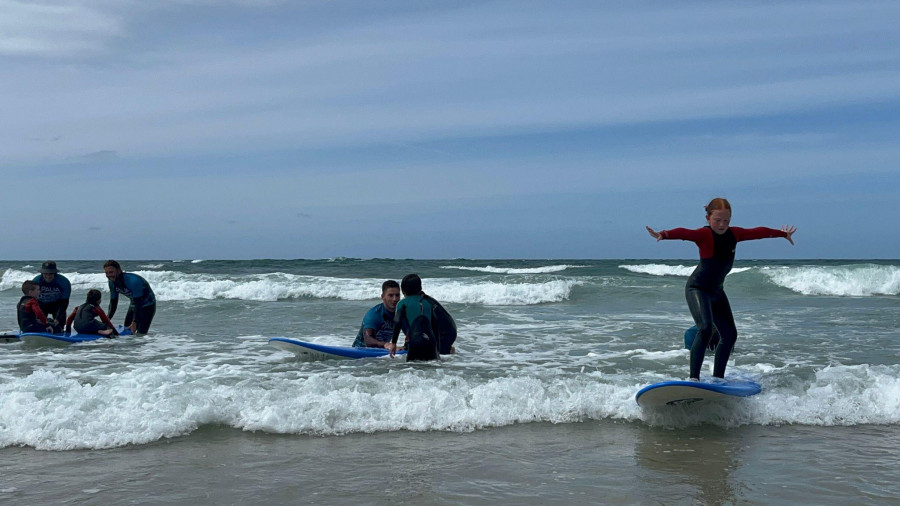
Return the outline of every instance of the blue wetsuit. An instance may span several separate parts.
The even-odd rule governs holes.
[[[148,331],[156,310],[156,300],[155,295],[148,282],[140,276],[132,273],[123,272],[114,282],[109,282],[110,298],[108,316],[112,320],[117,307],[119,293],[132,300],[125,318],[125,326],[129,326],[133,322],[137,324],[136,333],[145,335]]]
[[[353,343],[353,347],[358,347],[362,348],[367,347],[364,334],[365,329],[373,329],[375,332],[374,338],[381,343],[381,347],[391,340],[394,326],[394,314],[385,309],[383,302],[369,309],[364,317],[356,339]]]
[[[40,285],[40,294],[37,299],[41,309],[47,316],[52,316],[58,322],[65,322],[67,310],[71,293],[71,282],[64,276],[59,274],[55,274],[54,279],[48,282],[42,274],[37,276],[32,280]]]

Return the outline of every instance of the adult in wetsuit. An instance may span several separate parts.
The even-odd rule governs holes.
[[[71,283],[66,277],[58,273],[57,265],[55,261],[47,261],[42,264],[40,271],[42,273],[32,280],[40,286],[40,294],[37,298],[41,309],[45,315],[54,319],[57,326],[61,326],[66,319],[66,313],[70,301],[71,289]]]
[[[366,347],[385,348],[390,349],[391,339],[394,327],[394,315],[397,305],[400,300],[400,286],[395,280],[387,280],[382,285],[381,303],[368,310],[363,319],[359,332],[352,346],[362,348]]]
[[[104,265],[104,271],[109,283],[110,299],[108,314],[110,320],[114,317],[118,302],[118,295],[122,294],[132,300],[126,315],[124,325],[130,328],[134,334],[147,334],[156,310],[156,300],[155,295],[148,282],[139,275],[123,272],[119,263],[114,260],[109,260]]]
[[[732,270],[737,242],[767,238],[785,237],[793,246],[792,234],[796,231],[796,227],[783,226],[781,230],[764,227],[748,229],[730,227],[731,207],[726,199],[718,198],[712,200],[706,208],[708,226],[694,230],[679,228],[657,232],[647,226],[648,233],[659,241],[675,239],[691,241],[698,245],[700,252],[700,262],[688,279],[685,289],[687,303],[698,330],[698,334],[691,347],[690,379],[699,380],[701,367],[714,330],[718,331],[719,343],[715,350],[714,377],[723,378],[727,363],[736,341],[737,332],[730,304],[723,288],[725,277]]]

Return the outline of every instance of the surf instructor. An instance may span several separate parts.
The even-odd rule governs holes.
[[[391,339],[394,326],[394,313],[400,298],[400,286],[398,282],[393,280],[387,280],[382,285],[381,303],[368,310],[363,319],[359,332],[352,346],[360,348],[368,347],[392,349]]]
[[[123,272],[119,263],[114,260],[108,260],[103,266],[105,274],[109,282],[110,298],[108,317],[111,321],[115,313],[118,303],[118,295],[121,294],[130,299],[130,304],[125,319],[124,325],[130,329],[134,335],[142,335],[147,333],[156,311],[156,300],[155,295],[148,282],[137,274]]]
[[[731,271],[735,257],[736,246],[738,242],[758,239],[783,237],[793,245],[792,235],[796,232],[796,227],[784,225],[780,230],[764,227],[746,229],[737,227],[730,227],[731,213],[730,203],[725,198],[715,198],[705,207],[708,226],[698,229],[675,228],[658,232],[647,226],[648,233],[658,241],[678,239],[694,242],[699,248],[700,262],[688,279],[685,290],[687,303],[698,330],[697,336],[691,345],[690,380],[699,381],[701,367],[714,330],[718,331],[719,343],[715,350],[714,377],[724,378],[724,373],[737,336],[737,332],[731,307],[723,287],[726,275]]]
[[[40,294],[38,298],[39,305],[44,314],[53,318],[57,331],[61,331],[61,326],[66,320],[66,316],[71,294],[71,282],[59,272],[55,261],[49,260],[42,263],[39,275],[32,280],[40,286]]]

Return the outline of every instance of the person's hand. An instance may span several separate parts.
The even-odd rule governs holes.
[[[784,225],[780,229],[786,234],[786,238],[793,246],[794,244],[792,237],[793,233],[798,229],[794,226]]]
[[[135,333],[137,327],[136,322],[133,322],[132,324],[128,326],[132,333]]]
[[[390,354],[389,355],[390,357],[394,357],[396,352],[397,347],[396,344],[392,343],[393,342],[389,342],[385,344],[385,348],[389,350]]]
[[[656,239],[659,242],[662,238],[661,234],[655,231],[651,228],[648,226],[646,226],[646,229],[650,235]]]
[[[52,325],[48,325],[46,328],[47,332],[52,334],[53,332],[54,334],[54,329]]]

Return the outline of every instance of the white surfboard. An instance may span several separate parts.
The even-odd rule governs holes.
[[[747,380],[729,380],[714,379],[698,382],[677,380],[661,382],[645,387],[638,391],[635,397],[636,402],[642,407],[656,407],[670,405],[681,405],[704,401],[710,401],[739,398],[755,395],[761,392],[761,387],[758,383]]]

